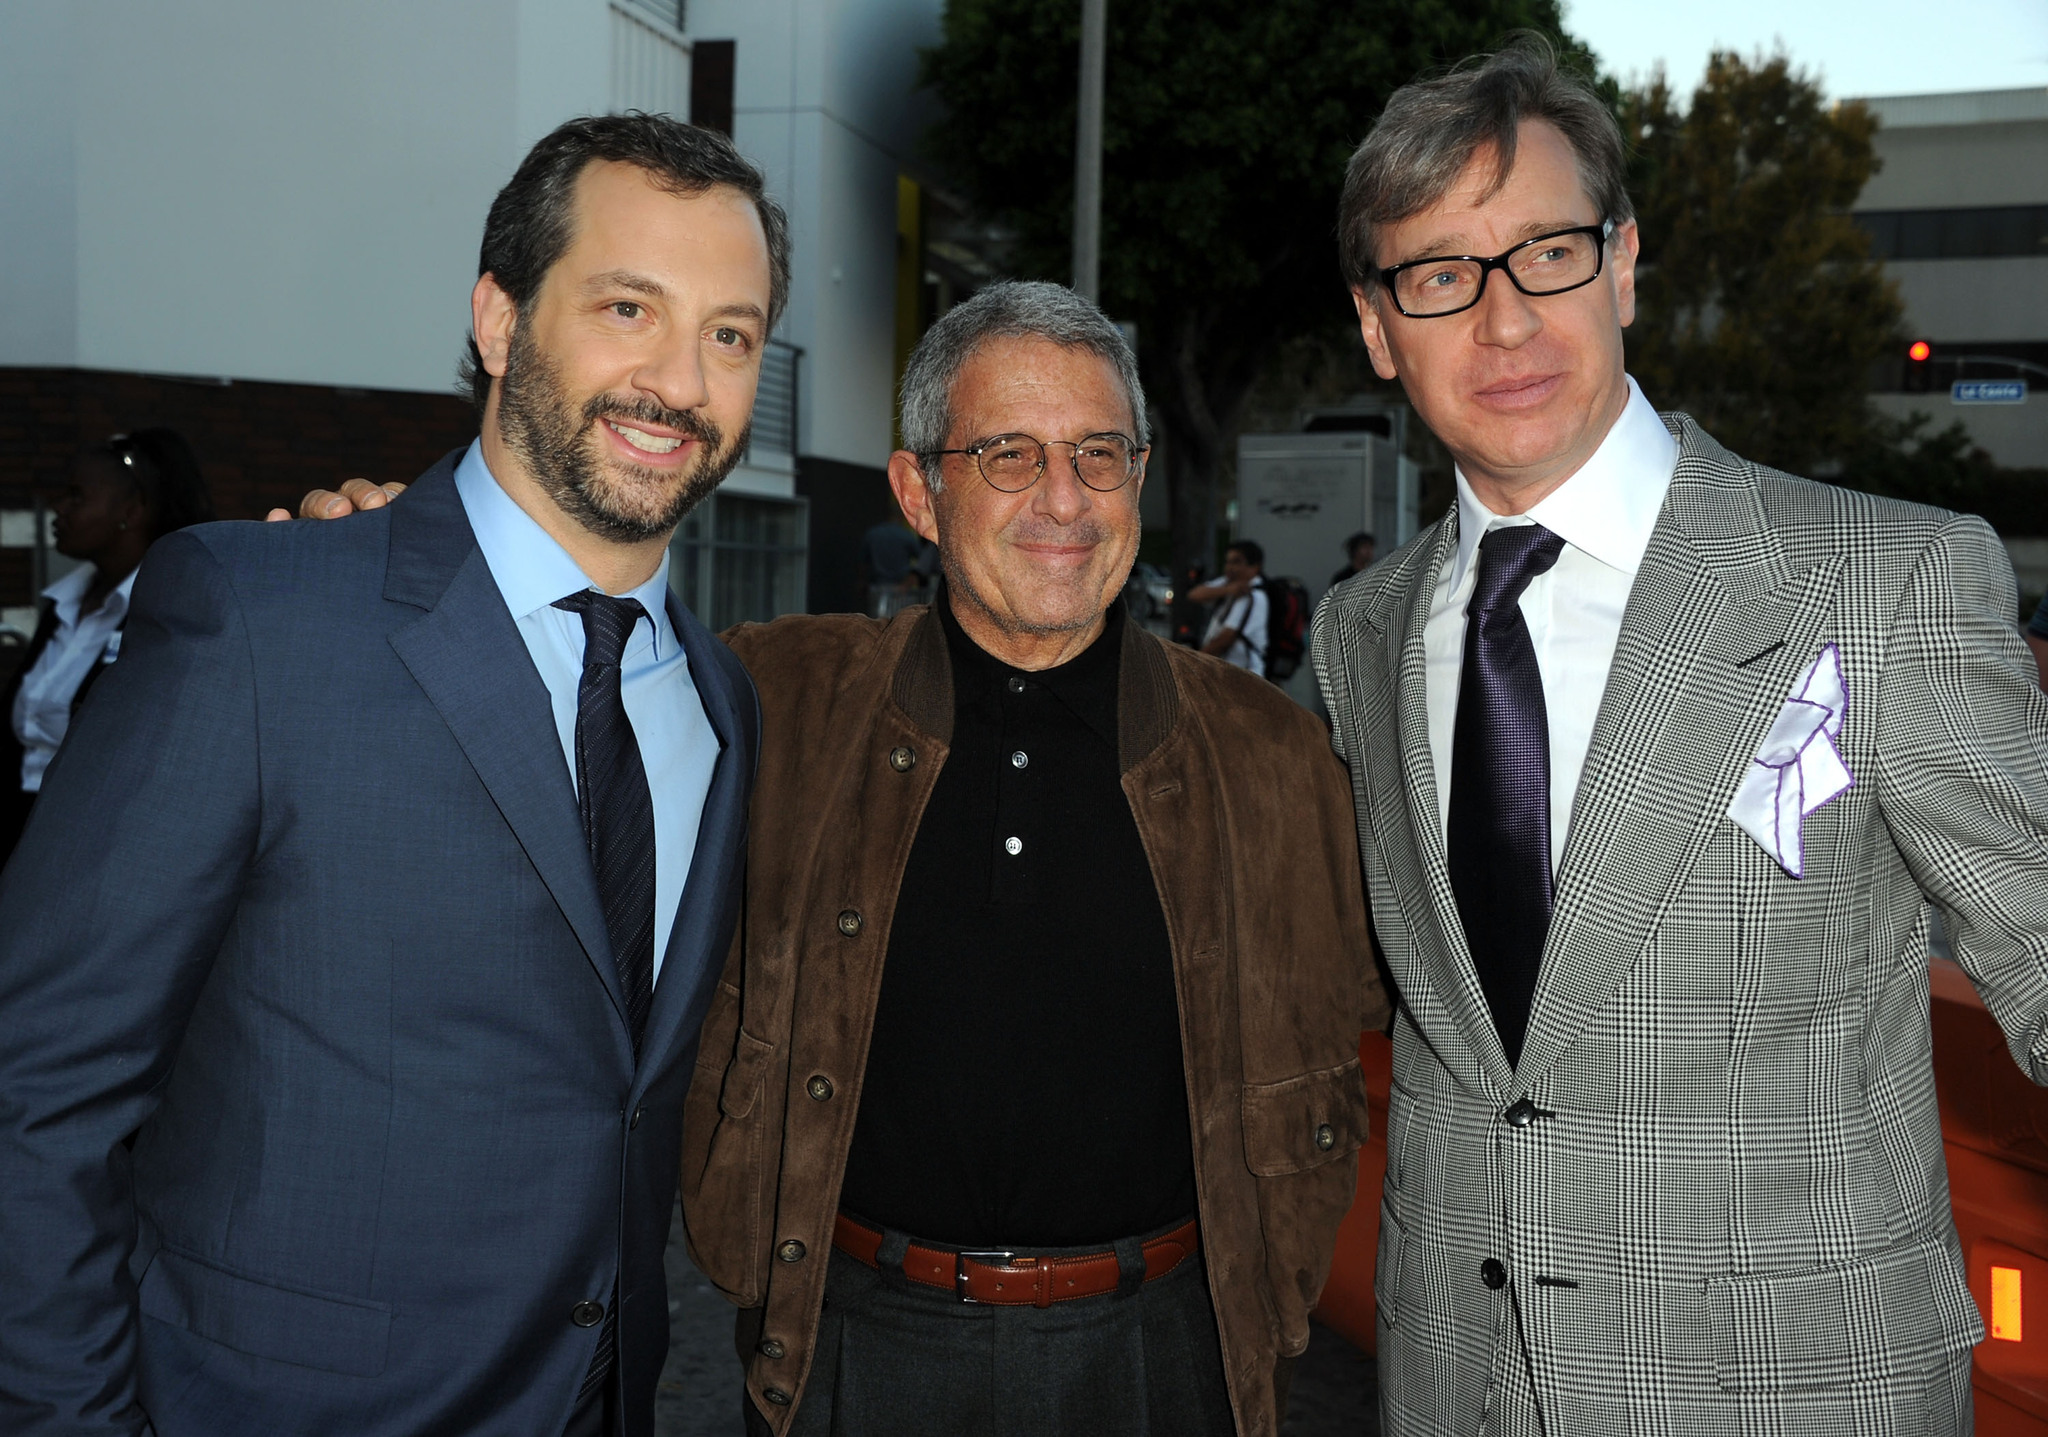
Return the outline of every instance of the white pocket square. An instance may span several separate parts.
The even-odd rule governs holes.
[[[1803,877],[1803,820],[1823,805],[1855,785],[1837,746],[1850,701],[1837,646],[1829,643],[1801,675],[1744,776],[1727,815],[1757,841],[1795,879]]]

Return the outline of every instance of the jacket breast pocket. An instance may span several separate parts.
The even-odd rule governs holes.
[[[376,1377],[386,1365],[391,1314],[389,1305],[288,1287],[236,1273],[198,1257],[161,1247],[141,1279],[139,1301],[141,1313],[249,1355],[350,1376]]]
[[[1952,1344],[1942,1332],[1941,1308],[1971,1302],[1942,1242],[1927,1239],[1864,1259],[1787,1273],[1733,1275],[1708,1280],[1707,1289],[1717,1381],[1725,1392],[1754,1394],[1840,1393],[1860,1384],[1883,1383],[1922,1370],[1948,1348],[1967,1347],[1973,1334],[1964,1333]]]
[[[1247,1163],[1253,1175],[1273,1177],[1306,1171],[1359,1151],[1366,1139],[1369,1120],[1365,1087],[1359,1061],[1354,1058],[1343,1064],[1272,1083],[1243,1085],[1241,1109]]]

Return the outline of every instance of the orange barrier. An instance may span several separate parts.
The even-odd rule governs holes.
[[[1984,1317],[1988,1335],[1975,1354],[1976,1431],[1983,1437],[2048,1437],[2048,1090],[2035,1087],[2014,1064],[2001,1032],[1961,969],[1947,959],[1931,961],[1932,1022],[1938,1095],[1953,1210],[1965,1255],[1969,1287]],[[1368,1353],[1375,1349],[1373,1277],[1386,1158],[1387,1105],[1391,1076],[1391,1047],[1385,1036],[1370,1032],[1361,1038],[1360,1053],[1371,1102],[1371,1138],[1361,1151],[1357,1200],[1340,1229],[1333,1270],[1316,1310],[1320,1321]]]

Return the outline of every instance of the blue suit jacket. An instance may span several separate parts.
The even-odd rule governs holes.
[[[620,1394],[628,1433],[647,1434],[668,1335],[663,1255],[676,1184],[680,1114],[703,1012],[730,939],[759,724],[753,688],[735,657],[678,604],[671,613],[721,750],[638,1064],[549,698],[476,544],[453,486],[450,455],[392,507],[342,524],[220,524],[175,534],[154,547],[136,586],[123,654],[78,717],[0,889],[0,1431],[15,1434],[141,1433],[170,1437],[560,1433],[599,1338],[571,1310],[620,1294]]]

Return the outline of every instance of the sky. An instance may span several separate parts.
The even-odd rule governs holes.
[[[1797,66],[1818,71],[1824,91],[1834,98],[2048,86],[2048,0],[1971,0],[1965,4],[1941,4],[1923,0],[1715,0],[1711,3],[1676,3],[1672,0],[1564,0],[1564,28],[1590,45],[1608,72],[1624,82],[1645,77],[1660,60],[1675,91],[1687,95],[1703,76],[1710,51],[1733,48],[1746,56],[1782,44]]]

